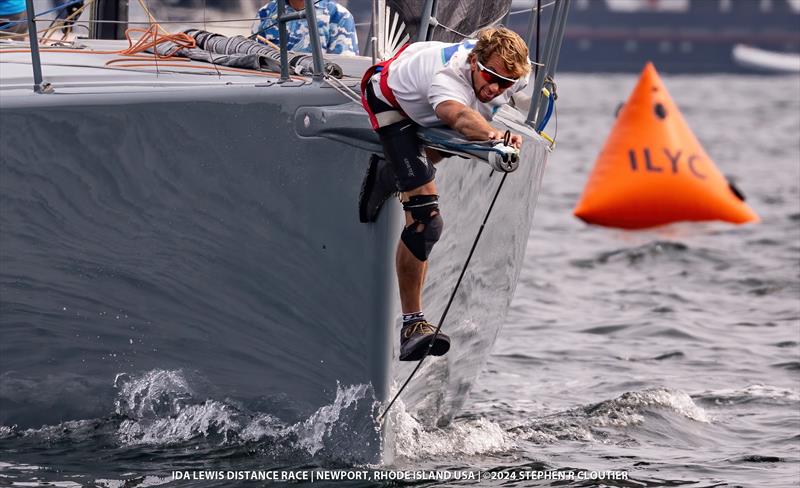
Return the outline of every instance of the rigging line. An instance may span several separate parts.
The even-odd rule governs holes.
[[[438,26],[448,31],[456,34],[462,37],[463,38],[469,38],[469,36],[455,30],[443,24],[439,23],[439,22],[435,17],[431,17],[431,27],[432,27],[431,31],[432,33],[434,28]]]
[[[208,0],[203,0],[203,31],[207,31],[206,19],[207,1]],[[212,65],[216,71],[219,79],[220,78],[221,80],[222,75],[218,68],[216,63],[215,62],[215,57],[211,55],[210,60]]]
[[[127,63],[112,67],[110,64],[104,66],[67,63],[57,63],[49,62],[44,64],[44,66],[57,66],[96,69],[102,69],[142,73],[142,70],[134,69],[129,69],[132,67],[150,67],[151,64],[143,63],[134,63],[135,59],[120,59],[118,60],[113,60],[109,63],[113,64],[117,61]],[[184,71],[186,69],[208,70],[207,66],[186,64],[182,61],[176,60],[166,62],[162,62],[162,66],[173,66],[181,69],[179,70],[167,70],[166,72],[178,74],[209,76],[213,76],[215,73],[203,73]],[[276,78],[280,75],[276,73],[237,68],[223,67],[218,68],[227,72],[236,73],[247,76],[256,76],[272,78]],[[2,63],[31,65],[31,62],[14,61],[5,61]],[[4,51],[15,53],[30,53],[29,49]],[[62,52],[74,52],[74,50],[58,49],[49,49],[49,51]],[[292,77],[292,80],[299,81],[307,81],[299,77]],[[236,83],[240,83],[244,86],[252,82],[243,81]],[[149,56],[142,60],[150,60]],[[188,63],[192,60],[186,60]]]
[[[60,29],[65,33],[61,40],[66,40],[73,27],[76,25],[75,22],[83,13],[86,8],[93,3],[93,0],[87,0],[86,2],[69,15],[62,19],[57,17],[53,19],[48,29],[45,34],[45,38],[49,38],[51,34],[50,30],[54,31]],[[73,2],[64,6],[68,6],[78,2]],[[80,26],[88,30],[89,30],[87,26]]]
[[[52,29],[48,27],[48,28],[38,30],[36,34],[44,34],[43,36],[39,36],[40,50],[46,49],[49,45],[47,44],[48,42],[63,43],[69,44],[73,46],[77,44],[77,41],[69,41],[64,38],[58,39],[50,38],[48,32]],[[17,37],[17,34],[11,33],[7,33],[0,31],[0,40],[4,40],[7,38]],[[4,52],[9,49],[15,49],[15,45],[5,45],[0,46],[0,51]],[[85,25],[80,27],[88,29]]]
[[[70,3],[58,6],[34,15],[34,19],[36,19],[47,14],[55,11],[60,10],[78,3],[83,0],[74,0],[70,2]],[[14,25],[27,22],[27,16],[20,19],[15,20],[7,19],[2,19],[6,24]]]
[[[553,135],[552,140],[553,138],[553,147],[555,146],[555,142],[557,137],[558,127],[558,112],[557,105],[554,100],[553,105],[554,103],[554,109],[555,123]]]
[[[155,66],[156,74],[157,79],[160,74],[158,62],[158,52],[156,47],[158,30],[160,27],[155,21],[155,19],[147,5],[148,0],[139,0],[140,5],[142,6],[144,10],[147,15],[150,22],[150,29],[153,30],[153,61]]]
[[[432,338],[424,355],[402,385],[382,414],[378,417],[378,421],[381,421],[389,411],[421,366],[424,361],[428,356],[431,348],[435,342],[438,336],[444,321],[455,297],[483,231],[495,204],[505,181],[509,173],[505,172],[494,195],[483,221],[479,229],[463,267],[445,308]],[[506,131],[505,140],[510,140],[510,131]]]
[[[0,39],[12,37],[17,37],[20,35],[16,33],[5,32],[2,30],[0,30]],[[47,33],[50,29],[49,27],[47,28],[40,29],[35,32],[38,34]],[[40,37],[39,37],[40,43],[43,39],[44,38]],[[20,41],[26,44],[28,43],[25,41]],[[81,26],[84,27],[86,26]]]
[[[354,102],[360,102],[360,97],[348,86],[340,80],[332,76],[325,74],[324,79],[328,84],[348,98]]]
[[[535,78],[538,74],[539,66],[541,66],[540,51],[540,24],[542,7],[540,2],[542,0],[536,0],[537,4],[536,7],[537,11],[536,26],[536,59],[535,74]]]
[[[104,20],[90,20],[85,20],[75,21],[79,23],[96,24],[136,24],[149,25],[150,21],[126,21]],[[254,19],[225,19],[221,20],[207,20],[204,22],[213,24],[218,23],[248,22],[252,23]],[[168,24],[193,24],[194,22],[190,20],[178,20],[174,21],[160,21],[159,24],[167,25]]]
[[[520,10],[508,13],[510,14],[508,15],[516,15],[524,13],[530,13],[531,9],[523,9],[525,10]],[[540,9],[543,9],[552,6],[557,2],[553,1],[551,3],[545,4],[540,7]]]

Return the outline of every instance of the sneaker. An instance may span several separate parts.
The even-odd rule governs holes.
[[[423,358],[434,335],[436,327],[426,321],[424,320],[404,325],[401,331],[400,361],[417,361]],[[445,334],[440,331],[436,337],[434,344],[430,349],[429,355],[436,356],[441,356],[447,353],[450,347],[450,338]]]
[[[370,160],[368,169],[363,181],[359,198],[359,218],[361,223],[375,222],[382,206],[390,197],[397,194],[398,190],[394,171],[390,163],[385,159],[373,154]]]

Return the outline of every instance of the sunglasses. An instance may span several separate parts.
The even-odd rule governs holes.
[[[479,69],[479,72],[483,78],[487,83],[496,83],[502,89],[506,89],[510,87],[519,80],[505,77],[493,71],[485,66],[479,61],[476,58],[476,62]]]

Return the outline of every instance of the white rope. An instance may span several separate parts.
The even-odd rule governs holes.
[[[125,21],[103,20],[90,20],[76,20],[75,24],[126,24],[145,25],[149,25],[153,22],[147,21]],[[238,22],[242,23],[247,22],[251,25],[253,21],[259,19],[225,19],[223,20],[206,20],[205,24],[233,23]],[[180,21],[158,21],[157,23],[162,25],[173,24],[184,24],[188,25],[197,23],[199,21],[185,20]]]
[[[530,13],[532,9],[525,9],[523,10],[519,10],[514,12],[510,12],[509,15],[516,15],[524,13]],[[557,2],[554,1],[547,4],[541,6],[540,9],[543,9],[552,6]]]
[[[469,36],[461,33],[443,24],[439,23],[437,19],[435,17],[431,16],[430,21],[430,25],[434,27],[434,28],[438,26],[448,31],[456,34],[462,37],[463,38],[468,38]]]
[[[348,86],[338,79],[328,75],[324,75],[324,80],[332,87],[338,91],[351,101],[360,103],[360,96]]]

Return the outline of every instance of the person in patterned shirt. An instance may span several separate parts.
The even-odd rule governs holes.
[[[322,50],[331,54],[358,55],[359,51],[354,19],[351,13],[344,7],[333,0],[317,0],[315,4],[315,11]],[[277,0],[272,0],[258,10],[258,20],[254,23],[252,32],[259,35],[276,44],[279,42],[279,35],[277,17]],[[311,52],[311,48],[307,21],[303,19],[287,22],[288,41],[287,48],[292,51],[299,52]],[[305,6],[304,0],[287,0],[286,13],[304,10]]]

